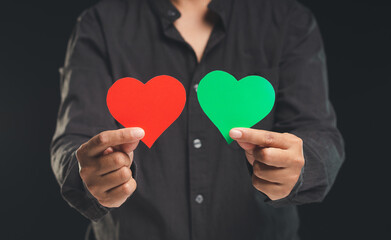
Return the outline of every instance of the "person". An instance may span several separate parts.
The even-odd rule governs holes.
[[[344,143],[336,124],[336,116],[328,96],[326,60],[320,31],[311,10],[294,0],[114,0],[101,1],[81,14],[69,42],[65,63],[61,71],[61,101],[56,129],[51,146],[51,163],[63,197],[68,203],[91,221],[92,231],[89,237],[100,240],[147,239],[193,240],[224,239],[276,239],[280,240],[299,239],[298,233],[299,219],[296,205],[322,201],[331,188],[344,158]],[[187,92],[187,102],[179,118],[161,135],[150,149],[140,141],[146,133],[140,127],[124,128],[110,115],[105,102],[108,89],[118,78],[133,77],[145,83],[156,75],[174,76],[183,84]],[[228,145],[218,130],[202,111],[196,97],[197,86],[202,77],[212,70],[223,70],[240,79],[248,75],[259,75],[270,81],[276,92],[275,106],[269,115],[251,128],[234,128],[229,132],[234,141]]]

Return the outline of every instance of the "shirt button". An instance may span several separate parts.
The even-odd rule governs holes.
[[[198,194],[195,199],[195,201],[199,204],[201,204],[202,203],[204,199],[202,195],[200,194]]]
[[[168,16],[172,17],[176,16],[176,12],[172,10],[168,10],[167,13]]]
[[[195,91],[197,92],[198,86],[198,84],[196,84],[193,86]]]
[[[193,142],[193,146],[198,149],[199,148],[202,146],[200,139],[194,139]]]

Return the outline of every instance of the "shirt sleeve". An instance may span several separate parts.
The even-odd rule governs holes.
[[[328,96],[328,80],[324,48],[320,32],[316,21],[312,13],[305,7],[296,1],[292,1],[293,5],[287,21],[279,70],[279,85],[276,98],[275,121],[274,130],[280,132],[289,132],[303,139],[305,164],[298,181],[288,197],[275,201],[267,200],[265,201],[274,206],[280,206],[318,202],[323,200],[333,184],[344,158],[344,143],[341,135],[336,126],[336,116]]]
[[[93,9],[89,9],[82,14],[78,19],[77,23],[68,45],[64,67],[60,69],[60,79],[61,99],[56,128],[51,145],[51,162],[53,171],[60,186],[62,196],[68,203],[86,217],[94,221],[98,220],[106,214],[110,209],[103,207],[88,191],[84,186],[79,174],[79,169],[77,160],[75,156],[75,152],[81,144],[87,141],[92,137],[100,132],[111,129],[117,129],[118,125],[110,115],[106,106],[105,97],[109,88],[113,82],[110,71],[105,43],[98,16]]]

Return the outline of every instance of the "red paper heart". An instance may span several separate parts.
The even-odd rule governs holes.
[[[186,99],[186,92],[184,86],[176,79],[170,76],[164,75],[153,77],[145,84],[134,78],[123,78],[118,80],[112,85],[108,91],[106,102],[109,110],[113,117],[121,124],[125,127],[139,127],[145,130],[145,135],[142,141],[150,148],[161,134],[179,117],[185,105]]]

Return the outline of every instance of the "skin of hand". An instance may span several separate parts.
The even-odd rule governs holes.
[[[136,148],[140,140],[144,137],[145,133],[143,129],[139,128],[125,128],[117,130],[105,131],[93,137],[88,141],[80,146],[76,152],[76,156],[79,163],[79,172],[82,179],[90,193],[98,200],[100,204],[106,207],[119,207],[126,201],[128,197],[132,195],[137,186],[136,182],[133,178],[130,168],[133,160],[133,152]]]
[[[280,133],[269,131],[246,128],[232,128],[229,133],[230,137],[235,140],[244,150],[248,161],[253,167],[252,183],[255,188],[268,196],[272,200],[277,200],[288,196],[297,182],[305,162],[303,151],[303,142],[301,138],[289,133]]]

